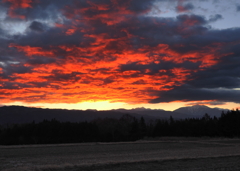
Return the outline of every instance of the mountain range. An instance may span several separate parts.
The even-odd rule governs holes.
[[[48,120],[55,119],[62,122],[78,122],[91,121],[95,119],[102,118],[113,118],[117,119],[121,118],[125,114],[129,114],[137,118],[144,117],[146,120],[167,119],[171,116],[175,119],[196,118],[201,118],[206,113],[212,117],[216,116],[217,118],[221,116],[222,111],[227,111],[227,109],[215,108],[210,108],[206,106],[200,105],[197,105],[189,107],[182,107],[173,111],[167,111],[159,109],[150,109],[142,108],[128,109],[117,109],[104,111],[90,110],[77,110],[55,109],[48,109],[36,108],[20,106],[4,106],[0,107],[0,125],[12,124],[16,123],[23,124],[21,123],[40,122],[44,120],[44,119]]]

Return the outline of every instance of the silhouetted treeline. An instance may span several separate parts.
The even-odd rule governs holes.
[[[67,122],[60,122],[54,119],[50,121],[46,120],[42,122],[38,123],[33,122],[28,124],[17,124],[2,128],[0,126],[0,144],[6,145],[23,144],[38,144],[61,143],[70,143],[93,142],[106,142],[129,141],[133,141],[141,139],[145,137],[177,136],[192,137],[210,136],[211,137],[240,137],[240,112],[237,110],[233,110],[222,114],[220,118],[215,117],[211,118],[207,113],[201,118],[190,118],[182,120],[175,120],[171,117],[167,120],[158,120],[146,123],[143,117],[139,119],[127,114],[119,119],[106,118],[104,119],[97,119],[91,122],[81,122],[77,123]]]

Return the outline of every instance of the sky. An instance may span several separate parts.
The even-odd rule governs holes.
[[[240,0],[104,0],[0,0],[0,105],[19,105],[49,108],[80,109],[91,109],[104,110],[120,108],[128,109],[142,107],[156,109],[173,110],[183,106],[200,105],[232,109],[240,107]]]

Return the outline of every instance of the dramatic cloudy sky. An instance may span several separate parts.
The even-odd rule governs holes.
[[[18,104],[30,106],[39,106],[53,108],[101,109],[142,107],[157,108],[171,110],[186,105],[203,104],[212,107],[236,108],[240,106],[240,0],[105,0],[0,0],[0,105]]]

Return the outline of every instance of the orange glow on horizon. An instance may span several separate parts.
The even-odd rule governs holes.
[[[150,103],[136,104],[127,104],[123,102],[114,102],[112,103],[108,101],[101,101],[97,102],[91,101],[86,101],[88,102],[76,103],[70,103],[72,104],[64,103],[50,103],[52,104],[46,103],[24,103],[20,102],[6,103],[0,105],[8,105],[6,106],[13,105],[17,105],[31,107],[43,108],[56,109],[80,110],[103,110],[122,109],[131,109],[138,108],[155,109],[159,109],[169,111],[173,111],[181,107],[189,106],[187,102],[176,101],[174,102],[168,103],[148,104]],[[211,108],[218,108],[227,109],[231,110],[240,109],[239,104],[229,102],[223,105],[215,105],[217,106],[211,105],[205,105]],[[202,105],[204,104],[199,104]]]

